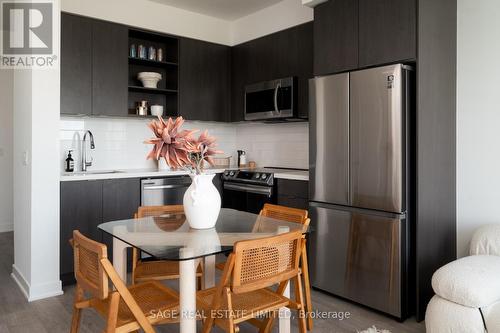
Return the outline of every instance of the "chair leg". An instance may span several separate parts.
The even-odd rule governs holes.
[[[226,298],[228,313],[229,319],[228,317],[229,325],[229,333],[234,333],[238,330],[236,330],[236,326],[234,322],[233,310],[232,303],[232,299],[230,290],[227,286],[225,289]]]
[[[304,243],[301,254],[302,258],[302,272],[304,281],[305,301],[305,312],[307,316],[307,327],[308,331],[312,331],[313,327],[312,312],[312,308],[311,291],[309,275],[308,266],[308,262],[306,249],[305,242]]]
[[[272,327],[274,322],[274,320],[278,313],[278,311],[274,311],[271,313],[269,313],[269,317],[263,320],[262,324],[259,330],[259,333],[267,333],[271,332]]]
[[[304,302],[301,278],[301,274],[298,274],[295,278],[295,292],[296,304],[300,304],[301,308],[298,311],[298,320],[299,332],[301,333],[305,333],[307,329],[306,326],[306,315]]]
[[[71,327],[71,333],[76,333],[78,332],[81,319],[81,309],[76,307],[76,303],[77,303],[83,300],[83,291],[78,284],[77,284],[75,292],[73,308],[72,320]]]
[[[111,295],[111,301],[110,299],[109,309],[106,327],[106,333],[115,333],[116,331],[118,315],[120,297],[119,293],[116,292]]]
[[[202,332],[205,333],[209,333],[211,330],[214,323],[214,318],[210,317],[205,320],[205,323],[204,323]]]

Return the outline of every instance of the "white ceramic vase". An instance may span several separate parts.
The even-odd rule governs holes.
[[[221,207],[221,197],[216,187],[214,186],[213,181],[215,174],[202,174],[200,175],[191,175],[192,183],[186,191],[183,200],[185,214],[191,228],[196,229],[209,229],[214,227],[217,221]]]

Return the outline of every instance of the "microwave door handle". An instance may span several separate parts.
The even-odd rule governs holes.
[[[274,93],[274,104],[275,110],[279,115],[281,112],[278,106],[278,92],[281,87],[281,82],[277,82],[279,83],[277,84]]]

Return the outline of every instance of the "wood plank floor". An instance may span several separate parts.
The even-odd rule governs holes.
[[[74,287],[64,288],[64,295],[34,302],[28,303],[15,283],[10,276],[13,262],[13,233],[0,233],[0,333],[50,333],[69,332]],[[350,317],[346,319],[316,319],[314,332],[323,333],[334,333],[355,332],[363,330],[374,325],[381,329],[387,329],[394,333],[410,333],[425,332],[424,323],[417,323],[414,319],[410,319],[403,323],[399,323],[393,319],[367,309],[313,290],[313,305],[317,311],[350,313]],[[80,332],[102,332],[105,322],[91,310],[84,311]],[[178,332],[178,325],[169,325],[158,328],[157,332]],[[242,326],[240,332],[257,332],[252,326]],[[292,321],[292,332],[298,332],[295,321]],[[222,332],[219,330],[214,328],[214,332]],[[273,331],[278,332],[277,327]]]

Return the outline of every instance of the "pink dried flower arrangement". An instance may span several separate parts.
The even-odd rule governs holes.
[[[192,136],[199,130],[179,130],[185,121],[182,117],[178,117],[175,121],[170,117],[167,122],[159,115],[158,120],[154,120],[147,126],[153,131],[155,138],[149,139],[144,143],[154,145],[152,151],[148,154],[147,159],[153,159],[160,160],[162,157],[170,167],[178,169],[181,168],[186,169],[195,174],[201,174],[203,171],[203,165],[205,161],[213,165],[212,155],[224,153],[216,149],[216,138],[209,135],[207,130],[202,133],[197,139]]]

